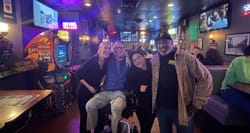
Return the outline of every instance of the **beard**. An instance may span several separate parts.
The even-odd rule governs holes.
[[[163,48],[157,51],[162,55],[167,55],[171,50],[168,48]]]

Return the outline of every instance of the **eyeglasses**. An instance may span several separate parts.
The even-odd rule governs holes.
[[[120,46],[116,46],[118,47],[114,47],[115,50],[120,49],[124,49],[126,47]]]

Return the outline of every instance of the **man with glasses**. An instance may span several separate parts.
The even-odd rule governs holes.
[[[94,133],[94,129],[97,125],[98,117],[98,110],[104,107],[108,104],[110,103],[111,105],[111,110],[112,114],[111,119],[111,127],[112,133],[117,133],[117,129],[120,118],[123,110],[126,106],[126,98],[122,91],[124,90],[124,83],[126,79],[128,67],[126,63],[126,54],[124,44],[120,42],[116,42],[112,47],[113,53],[110,57],[108,62],[107,71],[105,77],[103,88],[103,91],[97,94],[88,101],[86,105],[87,117],[87,130],[89,130],[93,133]]]
[[[205,66],[201,64],[196,57],[185,51],[178,49],[177,50],[173,48],[173,41],[169,35],[163,34],[157,38],[156,43],[158,53],[154,55],[151,60],[152,66],[152,105],[153,111],[156,111],[156,115],[158,119],[161,133],[168,133],[172,132],[172,125],[175,124],[178,133],[193,133],[192,124],[192,118],[194,114],[197,110],[202,108],[206,103],[208,98],[211,94],[212,90],[212,79],[211,75]]]

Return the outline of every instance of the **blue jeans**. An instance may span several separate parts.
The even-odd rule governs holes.
[[[171,133],[173,132],[172,125],[174,124],[176,125],[177,133],[193,133],[193,118],[189,121],[188,126],[179,125],[178,120],[178,111],[173,110],[165,108],[158,107],[156,111],[156,113],[158,120],[160,129],[160,133]]]
[[[228,89],[222,90],[220,93],[220,94],[223,99],[231,104],[238,109],[244,113],[245,113],[249,120],[250,122],[250,95],[241,91],[237,90],[238,89],[229,88]]]

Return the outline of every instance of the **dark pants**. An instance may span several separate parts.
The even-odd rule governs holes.
[[[80,133],[87,133],[88,131],[86,129],[86,123],[87,113],[85,107],[85,106],[87,102],[93,95],[87,91],[85,91],[88,89],[81,87],[78,94],[78,104],[80,112]],[[84,88],[85,90],[83,90]]]
[[[178,111],[173,110],[165,108],[159,107],[158,107],[156,111],[156,113],[158,120],[160,129],[160,133],[172,133],[173,131],[172,127],[174,123],[176,125],[177,133],[191,133],[195,132],[193,130],[193,118],[189,121],[188,126],[179,125],[178,120]]]
[[[232,88],[227,88],[229,89],[222,90],[220,94],[223,99],[231,104],[238,109],[244,113],[245,113],[249,120],[250,122],[250,95],[246,93],[240,91]]]
[[[152,113],[152,107],[151,100],[149,97],[145,97],[149,95],[147,95],[143,96],[142,94],[139,98],[138,108],[137,106],[136,110],[136,114],[138,118],[140,125],[140,127],[141,133],[151,133],[151,129],[154,121],[155,116]]]

